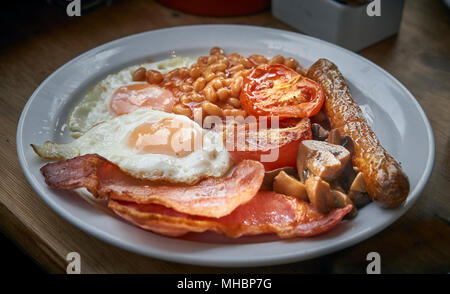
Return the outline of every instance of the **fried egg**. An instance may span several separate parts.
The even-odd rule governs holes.
[[[131,112],[141,107],[149,107],[153,109],[170,112],[175,103],[175,99],[170,91],[161,88],[155,85],[150,85],[145,82],[138,82],[132,81],[132,73],[137,69],[141,67],[157,70],[164,73],[179,67],[187,67],[196,62],[196,59],[187,57],[177,57],[153,63],[146,63],[128,67],[114,74],[110,74],[91,89],[84,97],[80,103],[75,106],[70,115],[68,121],[68,127],[71,131],[72,137],[78,137],[97,124],[110,119],[118,115]]]
[[[221,177],[229,170],[232,162],[224,145],[221,133],[211,130],[202,129],[200,125],[184,116],[153,110],[146,108],[142,108],[128,114],[121,115],[94,126],[83,135],[68,144],[59,144],[51,142],[47,142],[41,146],[31,145],[39,156],[48,159],[67,159],[86,154],[96,153],[114,163],[123,171],[137,178],[152,180],[161,180],[173,183],[180,183],[193,184],[206,177]]]

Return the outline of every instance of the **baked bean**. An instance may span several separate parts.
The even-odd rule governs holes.
[[[292,69],[294,69],[300,64],[293,58],[287,58],[286,60],[285,58],[284,65]]]
[[[180,101],[182,104],[187,104],[191,102],[191,99],[185,94],[181,96]]]
[[[295,70],[296,72],[304,76],[306,76],[306,72],[302,67],[298,66],[297,66]]]
[[[226,109],[223,109],[223,113],[225,117],[230,116],[234,116],[233,113],[235,112],[231,111],[235,109],[224,108]]]
[[[231,85],[231,93],[233,97],[239,97],[240,92],[242,87],[243,77],[241,76],[235,79]]]
[[[231,95],[231,91],[229,89],[225,88],[221,88],[217,90],[217,95],[219,99],[219,100],[224,101],[226,101]]]
[[[216,92],[214,88],[210,86],[206,86],[204,90],[205,97],[208,101],[213,102],[213,103],[217,101],[217,96]]]
[[[235,117],[239,116],[246,117],[246,113],[245,110],[237,109],[224,109],[223,111],[223,115],[226,116],[231,116]]]
[[[228,66],[223,63],[217,63],[210,65],[209,68],[212,72],[221,72],[225,71],[225,70],[227,67]]]
[[[238,63],[240,59],[242,56],[240,54],[236,53],[231,53],[233,54],[228,55],[228,59],[232,61],[234,63]]]
[[[246,71],[242,70],[240,71],[239,71],[233,74],[232,77],[234,79],[238,79],[236,78],[241,77],[245,76],[245,72]]]
[[[166,88],[170,88],[174,86],[174,82],[169,81],[164,83],[161,85],[161,87]]]
[[[207,62],[208,65],[215,64],[213,63],[217,62],[217,58],[218,60],[217,56],[212,55],[214,56],[209,56]]]
[[[252,70],[253,69],[246,69],[248,70],[243,70],[234,74],[232,77],[235,79],[239,77],[242,77],[243,78],[249,74]]]
[[[200,102],[204,100],[204,97],[198,93],[195,92],[191,94],[190,99],[195,102]]]
[[[148,83],[153,84],[158,84],[163,81],[164,77],[163,76],[159,71],[153,70],[148,70],[146,73],[146,78]]]
[[[226,67],[228,67],[230,62],[229,61],[227,57],[223,56],[222,56],[218,58],[218,62],[222,63],[226,65]]]
[[[212,47],[210,50],[210,55],[223,55],[224,53],[224,51],[219,47]]]
[[[182,115],[189,116],[189,118],[192,114],[192,112],[190,108],[185,105],[181,104],[176,104],[175,106],[174,104],[173,110],[172,108],[173,113]]]
[[[231,78],[226,78],[228,79],[224,79],[222,82],[223,85],[226,86],[230,86],[234,80]]]
[[[206,101],[201,104],[202,108],[203,111],[208,115],[213,115],[222,117],[223,116],[223,112],[221,108],[215,104]]]
[[[173,79],[172,81],[176,87],[181,87],[184,83],[182,79]]]
[[[241,106],[240,100],[237,98],[231,97],[227,99],[227,103],[231,105],[235,108],[240,108]]]
[[[177,79],[179,76],[179,69],[176,69],[169,71],[166,75],[167,78],[172,79]]]
[[[243,70],[244,68],[245,67],[241,64],[238,64],[234,66],[229,69],[230,72],[232,73],[236,73]]]
[[[146,79],[146,69],[144,67],[140,67],[132,73],[132,80],[135,81],[145,81]]]
[[[197,59],[197,63],[202,64],[207,64],[208,62],[208,56],[202,56]]]
[[[220,78],[216,78],[211,81],[210,81],[208,85],[209,85],[215,89],[217,90],[223,87],[223,86],[222,82]]]
[[[193,86],[194,90],[198,92],[202,90],[205,86],[206,85],[206,81],[203,77],[199,77],[193,84]]]
[[[247,115],[246,111],[242,109],[235,109],[234,111],[234,115],[237,116],[241,116],[246,117]]]
[[[271,60],[270,63],[271,64],[284,64],[285,60],[283,56],[279,55],[274,56]]]
[[[233,109],[235,108],[231,105],[227,103],[224,104],[220,107],[225,110],[226,109]]]
[[[194,67],[192,67],[189,73],[190,77],[193,77],[191,78],[196,79],[202,75],[202,72],[198,66]]]
[[[179,69],[179,77],[183,79],[189,76],[190,72],[189,71],[186,67],[183,67]]]
[[[208,70],[205,70],[203,73],[203,75],[206,81],[208,82],[214,79],[215,78],[215,74],[212,72]]]
[[[268,63],[268,59],[262,55],[254,54],[256,55],[251,55],[248,59],[254,63],[257,64],[264,64]]]
[[[251,68],[255,65],[247,58],[244,58],[244,57],[240,59],[240,63],[247,69]]]
[[[191,92],[193,89],[194,88],[190,85],[186,83],[185,83],[180,86],[180,90],[183,92]]]
[[[217,72],[216,75],[216,77],[223,79],[221,80],[225,79],[226,75],[224,72]]]

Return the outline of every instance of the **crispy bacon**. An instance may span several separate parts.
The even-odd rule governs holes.
[[[208,178],[193,186],[162,185],[153,183],[149,181],[137,179],[126,174],[115,165],[97,154],[90,154],[63,161],[48,164],[41,168],[47,184],[54,188],[68,190],[85,187],[95,196],[101,198],[132,202],[139,204],[156,204],[171,208],[179,212],[195,215],[216,218],[224,216],[232,212],[236,207],[249,201],[256,194],[260,187],[264,176],[264,169],[261,163],[249,160],[239,163],[231,176],[226,178]]]
[[[188,232],[203,232],[208,230],[224,234],[230,237],[235,238],[245,235],[252,235],[274,233],[282,238],[301,237],[311,237],[329,231],[339,223],[345,215],[351,211],[352,204],[340,209],[336,209],[326,215],[321,214],[308,204],[293,197],[284,195],[269,191],[261,191],[248,202],[238,207],[229,215],[219,218],[211,218],[196,216],[178,212],[164,206],[151,204],[138,204],[129,202],[110,200],[108,206],[120,216],[142,228],[168,236],[180,236]]]

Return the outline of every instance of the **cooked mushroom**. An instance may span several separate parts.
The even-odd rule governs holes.
[[[284,167],[282,168],[281,168],[266,172],[265,173],[263,180],[263,182],[260,189],[263,190],[273,190],[273,186],[274,178],[282,171],[283,171],[287,174],[293,176],[295,176],[297,173],[295,169],[291,167]]]
[[[327,142],[337,145],[341,145],[341,137],[339,129],[332,129],[329,133],[328,135]]]
[[[353,204],[353,209],[345,217],[352,218],[357,215],[357,210],[351,199],[344,193],[340,191],[332,189],[331,194],[334,199],[334,204],[335,208],[341,208],[345,207],[349,204]]]
[[[361,172],[359,172],[354,179],[350,187],[350,190],[361,192],[366,192],[365,181],[364,183],[363,173]]]
[[[308,176],[307,170],[313,175],[318,176],[325,180],[330,182],[336,179],[342,171],[350,158],[350,154],[348,150],[341,146],[332,144],[325,142],[313,140],[305,140],[300,144],[297,155],[297,168],[299,176],[302,182],[305,182]]]
[[[343,169],[339,177],[338,181],[344,190],[345,191],[349,191],[350,189],[350,187],[354,180],[356,176],[356,174],[354,171],[351,161],[349,160],[348,162]]]
[[[329,183],[332,190],[335,190],[340,191],[345,194],[345,189],[344,189],[339,181],[333,181]]]
[[[340,144],[350,152],[351,156],[353,155],[354,151],[354,144],[351,138],[352,137],[346,136],[342,136],[341,138],[341,142]]]
[[[273,191],[282,194],[293,196],[303,201],[308,201],[308,196],[307,198],[306,192],[305,185],[282,170],[274,179],[273,184]]]
[[[350,187],[348,195],[355,205],[359,208],[365,205],[370,202],[370,199],[367,193],[366,194],[366,189],[364,180],[363,175],[360,171],[358,173],[354,179]]]
[[[315,176],[307,179],[305,185],[306,190],[308,198],[313,207],[317,209],[321,213],[326,214],[330,212],[330,210],[334,208],[334,199],[331,193],[330,187],[328,183],[324,181],[319,177]]]
[[[311,125],[312,135],[313,139],[316,140],[323,141],[327,139],[329,135],[329,132],[319,124],[318,123],[314,123]]]

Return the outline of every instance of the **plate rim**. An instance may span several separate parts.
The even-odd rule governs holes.
[[[378,233],[388,227],[410,209],[417,200],[427,183],[433,169],[435,157],[435,140],[431,125],[424,111],[412,93],[399,81],[388,72],[376,64],[354,52],[339,46],[301,33],[266,27],[249,25],[223,24],[178,26],[146,31],[122,37],[97,46],[82,53],[60,66],[41,82],[39,86],[35,89],[25,105],[19,119],[16,135],[16,150],[23,173],[35,192],[52,210],[78,228],[87,233],[103,241],[123,249],[150,257],[180,263],[196,265],[223,267],[247,267],[264,266],[283,264],[306,260],[329,254],[358,243]],[[175,255],[168,252],[150,252],[142,248],[130,244],[98,229],[72,215],[56,204],[41,189],[40,184],[34,179],[29,171],[23,147],[22,133],[25,119],[31,104],[43,86],[53,77],[66,67],[94,51],[101,50],[116,43],[123,42],[130,38],[138,38],[149,33],[169,31],[183,29],[194,29],[199,27],[208,27],[212,29],[228,29],[242,27],[264,31],[280,32],[291,35],[295,38],[304,38],[333,47],[334,50],[342,51],[366,63],[383,74],[396,84],[413,102],[421,117],[428,135],[428,145],[429,149],[425,169],[414,190],[409,193],[410,201],[401,207],[397,208],[393,217],[382,225],[362,232],[354,238],[335,241],[333,248],[322,248],[310,253],[306,256],[299,254],[295,255],[291,253],[254,259],[250,257],[246,261],[229,260],[213,261],[206,259],[190,258],[181,253]]]

